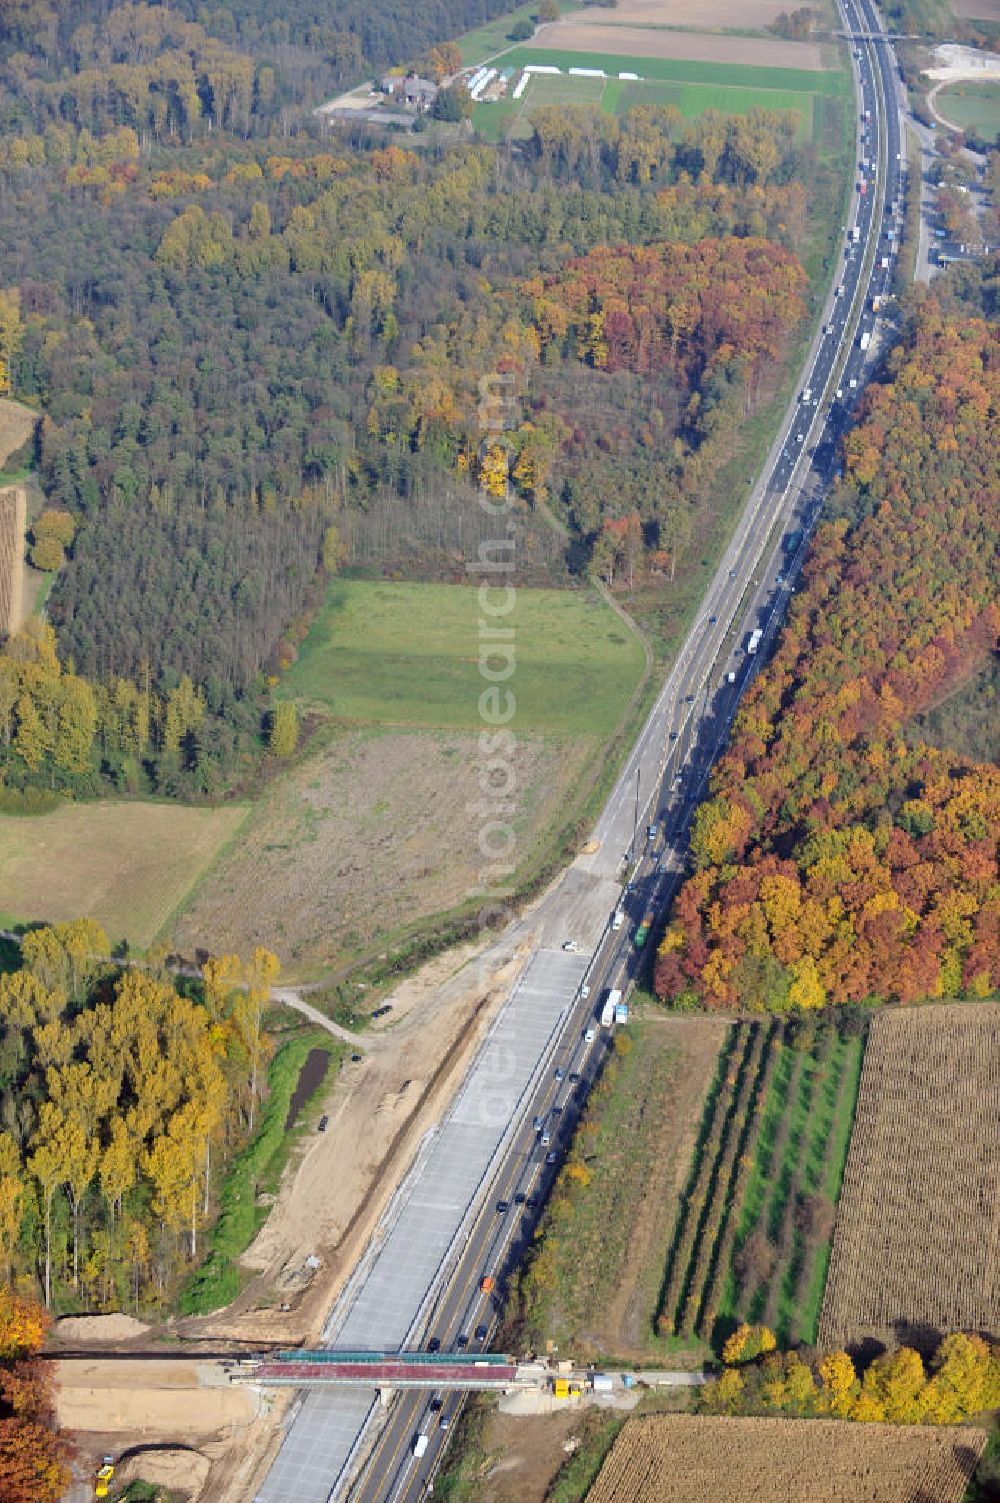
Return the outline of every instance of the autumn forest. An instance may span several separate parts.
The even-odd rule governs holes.
[[[547,536],[538,560],[546,583],[595,567],[609,578],[642,560],[672,579],[690,554],[736,432],[771,390],[806,311],[807,179],[828,171],[796,139],[792,117],[763,111],[685,121],[673,106],[632,108],[617,120],[585,107],[538,110],[530,142],[497,148],[455,139],[420,150],[356,132],[329,141],[281,130],[282,113],[309,83],[303,69],[315,17],[279,47],[273,26],[244,15],[239,36],[160,6],[69,5],[54,29],[46,5],[24,2],[0,60],[0,97],[12,129],[0,135],[0,229],[5,245],[0,361],[9,389],[42,413],[32,455],[50,512],[68,528],[65,539],[35,537],[31,558],[55,576],[46,607],[56,645],[21,642],[0,663],[0,765],[6,785],[92,795],[108,790],[210,797],[231,788],[272,734],[274,677],[292,661],[327,577],[347,563],[371,516],[394,513],[405,545],[385,544],[375,566],[446,578],[456,567],[425,518],[442,491],[473,514],[478,484],[513,486],[526,524]],[[494,372],[511,393],[503,433],[483,444],[479,383]],[[354,50],[377,61],[385,50],[351,7],[341,7]],[[165,732],[168,700],[180,711],[179,734]],[[441,40],[430,8],[422,47]],[[73,753],[59,726],[73,723]]]
[[[695,871],[680,893],[656,961],[656,990],[677,1003],[781,1012],[836,1003],[990,995],[1000,984],[1000,901],[997,886],[997,843],[1000,832],[1000,769],[927,744],[907,732],[912,717],[943,700],[986,663],[999,641],[1000,467],[1000,329],[982,318],[944,315],[932,298],[921,308],[866,397],[858,424],[846,439],[844,483],[831,502],[836,515],[820,528],[774,659],[756,680],[739,711],[730,747],[713,774],[711,796],[697,813],[691,848]]]

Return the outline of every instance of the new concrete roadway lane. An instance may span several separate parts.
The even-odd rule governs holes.
[[[854,50],[858,104],[858,175],[842,261],[805,367],[802,398],[793,404],[690,633],[595,828],[592,854],[579,857],[531,914],[512,925],[512,933],[532,936],[536,949],[443,1123],[426,1143],[365,1258],[333,1312],[324,1340],[337,1348],[395,1349],[435,1341],[445,1349],[477,1349],[489,1344],[506,1277],[526,1246],[581,1105],[611,1042],[596,1020],[607,988],[627,985],[644,957],[633,940],[646,909],[662,910],[683,875],[688,826],[743,692],[777,631],[827,484],[836,464],[836,447],[879,340],[870,301],[889,292],[892,276],[901,168],[896,68],[889,44],[858,37]],[[374,1393],[313,1393],[298,1405],[274,1466],[258,1494],[259,1503],[320,1503],[350,1497],[364,1503],[408,1503],[426,1493],[461,1399],[403,1394],[384,1409]],[[870,0],[841,0],[847,27],[863,35],[880,27]],[[746,653],[747,637],[758,628],[763,636],[757,654]],[[644,826],[653,819],[661,826],[656,842],[647,840]],[[628,919],[616,930],[611,915],[622,905]],[[412,1447],[421,1433],[429,1439],[418,1458]],[[795,531],[803,535],[792,552],[787,541]],[[861,350],[858,330],[874,336]]]

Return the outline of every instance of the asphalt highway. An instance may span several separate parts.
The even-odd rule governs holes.
[[[612,1043],[612,1032],[598,1023],[608,989],[626,989],[647,958],[635,935],[645,913],[660,914],[684,875],[688,829],[742,695],[779,628],[827,487],[837,470],[838,445],[879,347],[879,327],[872,302],[891,293],[902,214],[902,171],[896,59],[884,39],[874,0],[839,0],[846,27],[853,35],[858,153],[851,214],[844,230],[840,261],[821,324],[806,361],[802,385],[683,648],[594,831],[593,880],[622,883],[552,1056],[507,1144],[492,1181],[437,1292],[420,1346],[475,1353],[490,1346],[507,1279],[526,1249],[584,1100]],[[463,1399],[458,1395],[405,1392],[390,1399],[382,1424],[369,1425],[367,1456],[351,1478],[331,1479],[331,1498],[356,1503],[410,1503],[427,1496]],[[750,652],[751,635],[760,632],[759,646]]]

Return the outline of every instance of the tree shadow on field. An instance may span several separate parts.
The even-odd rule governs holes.
[[[932,1356],[943,1339],[945,1332],[930,1323],[897,1320],[893,1325],[896,1346],[907,1346],[916,1350],[925,1358]]]
[[[21,961],[20,947],[12,940],[0,937],[0,974],[10,974],[20,969]]]
[[[722,1351],[726,1341],[737,1329],[740,1323],[738,1319],[731,1315],[720,1315],[716,1319],[712,1329],[710,1343],[714,1352],[721,1357]]]

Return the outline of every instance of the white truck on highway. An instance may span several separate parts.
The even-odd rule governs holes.
[[[862,351],[866,351],[869,347],[871,343],[871,332],[866,330],[860,335],[859,346]]]
[[[753,629],[748,640],[746,651],[748,656],[752,656],[756,654],[762,639],[763,634],[761,629]]]
[[[429,1436],[425,1433],[420,1433],[415,1437],[412,1447],[412,1453],[414,1457],[419,1458],[423,1456],[427,1450],[429,1442]]]
[[[622,991],[616,987],[609,990],[601,1012],[601,1025],[606,1028],[610,1028],[614,1022],[616,1006],[622,1001]]]

